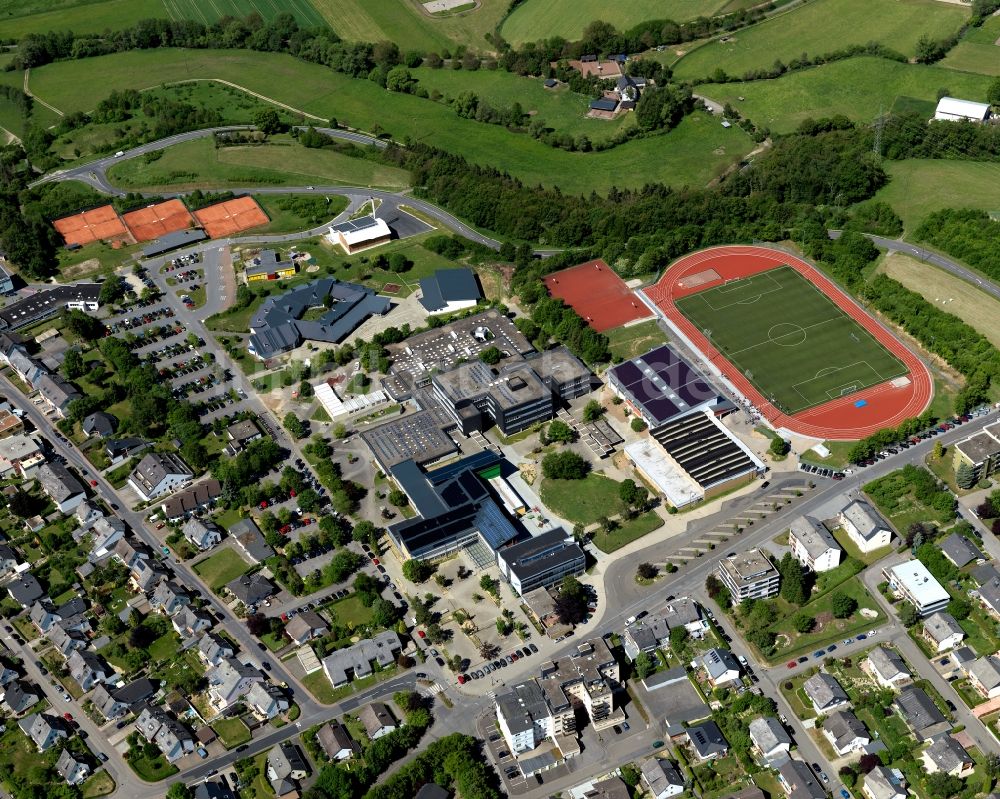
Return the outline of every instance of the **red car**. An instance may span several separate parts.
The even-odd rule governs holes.
[[[793,669],[797,666],[797,662],[793,660],[794,661],[790,661],[786,664],[788,669]]]
[[[290,489],[289,493],[290,497],[295,497],[296,495],[296,493],[294,489]]]
[[[419,638],[423,639],[427,636],[423,630],[419,630],[418,629],[417,634]]]
[[[73,722],[73,715],[68,712],[67,712],[63,714],[63,718],[67,721],[69,722]]]
[[[91,481],[90,479],[90,484],[92,487],[96,487],[98,485],[97,481],[92,479]]]
[[[457,680],[458,680],[458,684],[462,685],[466,682],[468,678],[463,674],[459,674]]]
[[[267,501],[263,501],[259,503],[259,508],[263,510],[267,508],[268,507],[268,503]]]
[[[372,563],[377,566],[380,565],[380,561],[378,558],[374,557],[372,559]]]
[[[165,523],[164,522],[160,522],[156,524],[156,529],[162,529],[165,525]]]

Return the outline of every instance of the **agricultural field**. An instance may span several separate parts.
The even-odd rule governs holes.
[[[726,37],[726,41],[713,40],[691,51],[675,64],[674,72],[680,78],[699,78],[708,76],[718,68],[733,76],[742,76],[749,70],[768,68],[777,60],[786,62],[805,53],[813,57],[851,45],[860,45],[875,41],[909,56],[913,56],[917,40],[924,34],[939,38],[957,31],[969,15],[968,9],[958,5],[927,0],[813,0],[744,30],[738,31]]]
[[[436,91],[446,100],[468,91],[474,92],[481,99],[498,108],[507,108],[518,102],[523,110],[559,132],[573,136],[586,135],[594,142],[612,138],[619,130],[631,128],[635,123],[634,114],[625,114],[614,120],[591,119],[586,116],[591,98],[571,91],[567,85],[561,85],[554,89],[546,89],[541,79],[520,76],[501,70],[481,70],[473,71],[424,68],[410,70],[420,84],[432,94]]]
[[[980,332],[996,347],[1000,347],[1000,302],[980,290],[975,286],[942,270],[899,253],[891,253],[883,257],[879,270],[898,281],[911,290],[921,294],[927,301],[956,316]]]
[[[159,159],[147,163],[141,156],[112,166],[108,174],[112,181],[127,189],[168,187],[179,190],[210,188],[320,184],[403,188],[409,185],[409,174],[404,170],[331,151],[305,148],[289,138],[277,137],[273,143],[265,145],[216,148],[212,139],[208,138],[184,142],[167,149]]]
[[[909,106],[915,101],[933,109],[939,90],[945,88],[955,97],[983,98],[992,78],[947,69],[934,65],[905,64],[866,56],[839,61],[789,74],[773,80],[719,84],[705,84],[699,87],[699,93],[721,103],[729,103],[743,115],[777,133],[791,133],[806,119],[818,119],[842,114],[856,121],[868,121],[900,104],[904,98]]]
[[[506,40],[515,46],[557,36],[573,41],[580,39],[585,28],[591,21],[602,20],[610,23],[620,30],[626,30],[645,20],[654,19],[670,19],[676,22],[682,22],[701,16],[709,17],[726,10],[734,10],[726,0],[712,0],[707,3],[702,0],[635,0],[616,6],[597,0],[526,0],[503,22],[500,32]]]
[[[315,64],[305,63],[284,55],[233,51],[184,51],[167,49],[131,52],[71,62],[53,63],[31,72],[31,90],[63,111],[92,109],[107,93],[107,87],[138,89],[195,77],[224,79],[323,119],[336,117],[339,121],[367,131],[378,125],[395,137],[426,140],[475,162],[503,169],[527,183],[541,183],[571,193],[605,192],[612,187],[638,187],[657,180],[672,186],[705,185],[754,148],[752,140],[739,128],[724,129],[710,114],[693,113],[668,134],[635,140],[604,152],[572,153],[551,148],[526,135],[460,118],[443,105],[409,95],[387,92],[368,80],[354,80]]]
[[[300,25],[307,27],[324,26],[324,19],[309,0],[212,0],[205,2],[198,0],[160,0],[161,10],[156,16],[165,16],[175,20],[187,19],[210,25],[216,22],[223,16],[244,17],[252,13],[258,13],[263,19],[268,20],[280,13],[291,13]]]
[[[957,70],[975,72],[1000,77],[1000,47],[997,43],[1000,39],[1000,17],[990,17],[980,28],[970,30],[958,45],[940,62],[942,66]]]
[[[888,203],[902,219],[906,231],[913,231],[924,218],[933,212],[948,208],[977,208],[989,212],[1000,211],[1000,164],[992,162],[934,159],[908,159],[899,161],[886,161],[882,164],[890,176],[890,182],[877,193],[875,199]]]
[[[456,45],[465,44],[477,51],[493,50],[485,38],[485,34],[494,32],[509,4],[506,0],[478,0],[475,8],[464,7],[451,13],[430,14],[415,0],[380,0],[376,2],[364,2],[360,0],[312,0],[315,8],[329,26],[344,40],[375,42],[383,40],[395,41],[402,51],[410,49],[441,52],[454,49]]]
[[[759,391],[787,413],[796,413],[905,374],[907,368],[829,298],[797,272],[787,267],[780,267],[675,300],[676,307],[709,338],[713,345],[757,387]]]
[[[121,30],[144,18],[167,17],[162,0],[54,0],[0,0],[0,36],[5,39],[19,39],[29,33],[71,30],[77,33],[101,33],[107,30]]]

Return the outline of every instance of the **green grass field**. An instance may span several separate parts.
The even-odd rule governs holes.
[[[5,39],[18,39],[29,33],[72,30],[76,33],[101,33],[107,30],[120,30],[132,25],[143,18],[167,17],[162,0],[96,0],[92,2],[85,0],[54,0],[47,2],[40,0],[0,0],[0,36]]]
[[[939,37],[956,32],[969,15],[967,8],[934,0],[813,0],[749,28],[731,34],[726,42],[712,41],[688,53],[674,65],[675,75],[682,78],[706,77],[719,67],[730,75],[741,76],[749,70],[769,67],[777,60],[788,61],[804,53],[812,56],[830,52],[846,46],[876,41],[907,55],[913,55],[917,40],[923,34]]]
[[[605,192],[613,186],[637,188],[658,181],[673,186],[704,186],[753,148],[753,141],[739,128],[724,129],[713,116],[703,113],[690,114],[669,134],[638,139],[604,152],[572,153],[552,148],[523,134],[461,118],[442,105],[410,95],[386,92],[371,81],[352,79],[318,65],[302,62],[285,55],[236,51],[190,51],[165,49],[132,52],[47,65],[31,72],[31,90],[63,111],[90,110],[109,93],[109,87],[142,89],[178,80],[213,77],[228,80],[307,112],[367,130],[377,124],[397,138],[423,139],[475,162],[502,169],[530,184],[539,183],[573,193]]]
[[[912,231],[930,213],[946,208],[976,208],[991,212],[1000,211],[1000,164],[989,162],[930,159],[908,159],[900,161],[885,161],[884,166],[890,177],[890,182],[877,193],[875,199],[888,203],[902,219],[906,231]]]
[[[553,90],[545,89],[540,78],[523,77],[501,70],[481,70],[474,71],[420,68],[411,71],[422,87],[432,93],[437,90],[444,98],[453,98],[466,91],[471,91],[495,107],[509,107],[518,102],[524,111],[535,116],[557,131],[574,136],[585,134],[594,142],[611,138],[620,130],[635,126],[635,115],[625,114],[614,120],[591,119],[586,116],[591,98],[571,91],[564,84]]]
[[[467,44],[475,50],[491,49],[484,38],[485,34],[493,31],[502,18],[508,4],[507,0],[479,0],[479,7],[452,14],[432,15],[426,12],[417,0],[379,0],[375,2],[360,0],[312,0],[318,12],[338,35],[344,40],[374,42],[388,39],[397,43],[401,50],[414,49],[433,51],[452,50],[456,44]]]
[[[941,65],[953,69],[980,73],[993,76],[1000,76],[1000,47],[996,46],[1000,38],[1000,17],[991,17],[979,28],[970,30],[960,43],[949,52],[945,59],[941,61]]]
[[[944,88],[954,97],[983,98],[991,81],[987,76],[959,72],[934,65],[905,64],[872,57],[858,57],[828,64],[786,75],[774,80],[702,85],[698,92],[720,103],[730,103],[743,115],[777,133],[793,132],[805,118],[818,119],[842,114],[856,121],[870,121],[897,105],[900,98],[911,98],[935,105],[938,90]]]
[[[309,0],[210,0],[204,3],[197,0],[161,0],[161,16],[165,13],[169,18],[177,20],[188,19],[211,25],[224,16],[245,17],[252,13],[258,13],[265,20],[271,19],[279,13],[291,13],[301,25],[308,27],[324,25],[324,20]]]
[[[213,590],[217,590],[229,582],[243,574],[250,568],[250,564],[239,555],[234,549],[223,549],[218,552],[194,564],[194,570]]]
[[[612,355],[627,359],[633,358],[667,342],[667,338],[656,320],[650,320],[636,324],[616,328],[605,332],[609,340],[609,345]]]
[[[781,267],[677,299],[676,306],[690,321],[707,334],[713,345],[761,391],[787,413],[795,413],[907,373],[905,367],[865,330],[791,267]]]
[[[304,185],[308,184],[373,186],[383,188],[406,188],[410,183],[407,171],[331,151],[305,148],[289,139],[278,138],[275,143],[259,146],[216,148],[211,139],[192,140],[167,149],[159,160],[146,164],[142,158],[131,159],[115,165],[109,172],[109,177],[116,183],[129,188],[153,188],[167,186],[178,189],[221,187],[243,187],[265,185]]]
[[[602,20],[613,24],[618,30],[626,30],[641,22],[651,19],[671,19],[678,23],[702,16],[712,16],[722,10],[728,3],[724,0],[636,0],[619,4],[609,4],[600,0],[525,0],[503,23],[501,32],[505,39],[515,45],[559,36],[572,41],[579,40],[586,26],[594,20]]]

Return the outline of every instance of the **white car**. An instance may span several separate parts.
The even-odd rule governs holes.
[[[878,634],[878,630],[873,629],[868,632],[868,636],[870,637],[874,637]]]

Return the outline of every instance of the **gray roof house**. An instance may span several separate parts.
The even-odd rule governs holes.
[[[784,727],[775,717],[758,717],[749,723],[749,735],[753,746],[765,760],[772,767],[788,757],[792,741]]]
[[[882,766],[877,766],[865,776],[862,792],[867,799],[908,799],[908,793],[899,783],[893,772]]]
[[[823,723],[822,731],[839,756],[844,756],[851,752],[859,751],[866,745],[871,742],[871,737],[865,726],[850,710],[831,713]]]
[[[968,538],[958,533],[953,533],[937,543],[945,557],[960,569],[971,562],[984,558],[983,554],[977,547],[972,544]]]
[[[904,661],[895,649],[888,649],[882,646],[878,646],[870,652],[864,664],[869,672],[882,687],[896,689],[912,681],[912,676]]]
[[[927,773],[932,774],[941,772],[964,779],[972,773],[975,763],[973,759],[959,742],[949,734],[944,734],[934,739],[930,746],[920,753],[920,758]]]
[[[2,587],[6,590],[13,600],[24,608],[28,608],[34,603],[44,597],[45,593],[40,584],[30,571],[25,571],[4,583]]]
[[[272,749],[268,755],[266,763],[266,775],[277,797],[282,797],[297,790],[297,783],[307,777],[309,773],[308,764],[296,745],[285,741]]]
[[[53,625],[47,636],[51,644],[67,659],[73,651],[85,649],[89,643],[83,632],[71,624],[67,624],[70,620],[64,621],[60,620]]]
[[[202,661],[211,666],[217,665],[224,659],[233,657],[235,653],[233,646],[228,640],[212,632],[208,632],[199,640],[198,647],[198,654]]]
[[[263,534],[252,519],[240,519],[229,528],[229,535],[243,551],[253,564],[257,564],[274,555],[274,551],[267,542]]]
[[[256,667],[242,663],[234,658],[226,658],[206,673],[212,705],[218,709],[222,710],[239,700],[249,689],[254,682],[264,682],[264,676]]]
[[[118,542],[125,537],[127,529],[125,522],[115,516],[110,517],[102,517],[94,521],[92,525],[92,533],[91,548],[88,558],[93,562],[98,562],[109,556]]]
[[[718,648],[712,648],[701,657],[700,664],[704,669],[711,685],[716,687],[728,685],[739,680],[741,672],[739,663],[729,650]]]
[[[171,617],[171,623],[174,629],[182,639],[190,639],[214,626],[215,618],[206,611],[194,608],[189,605]]]
[[[806,680],[802,687],[817,713],[827,713],[834,709],[850,704],[846,693],[834,677],[824,672],[821,672]]]
[[[98,411],[86,416],[81,423],[81,428],[87,436],[92,436],[96,435],[102,438],[109,438],[113,436],[117,429],[118,423],[114,416],[102,411]]]
[[[171,580],[163,580],[157,585],[149,599],[150,606],[161,611],[164,615],[172,616],[188,605],[191,599],[185,588]]]
[[[482,296],[475,274],[471,269],[466,268],[438,269],[433,275],[419,280],[421,291],[420,303],[429,314],[451,313],[458,310],[475,306]]]
[[[244,701],[258,718],[270,720],[289,709],[291,703],[279,687],[261,682],[254,682],[244,696]]]
[[[195,740],[191,733],[178,721],[166,713],[163,709],[146,704],[142,709],[136,722],[136,728],[150,743],[154,743],[160,750],[169,762],[173,762],[181,757],[194,751],[195,745]]]
[[[345,684],[353,680],[373,674],[372,661],[384,668],[392,664],[401,648],[398,636],[393,630],[381,631],[371,638],[363,639],[354,645],[333,652],[322,660],[323,669],[334,688]]]
[[[670,761],[651,757],[642,762],[641,767],[642,780],[655,799],[667,799],[684,792],[684,781],[677,769]]]
[[[248,607],[257,605],[277,592],[276,587],[269,580],[258,573],[250,575],[243,574],[226,585],[226,589],[238,600]]]
[[[943,611],[939,611],[926,618],[923,623],[923,635],[930,643],[936,653],[944,652],[961,644],[965,637],[965,632],[951,614]]]
[[[47,405],[61,418],[65,418],[71,403],[82,396],[75,386],[56,374],[44,374],[38,379],[36,387],[40,395]]]
[[[914,685],[908,685],[901,690],[894,703],[900,715],[908,726],[920,740],[926,740],[949,730],[951,725],[924,690]]]
[[[43,490],[56,506],[59,511],[67,514],[72,512],[85,498],[85,488],[69,471],[63,464],[56,462],[43,464],[38,470],[37,478]]]
[[[996,619],[1000,619],[1000,580],[989,580],[981,585],[979,589],[979,597],[980,601],[986,610]]]
[[[285,631],[293,643],[300,646],[312,639],[322,636],[328,631],[329,627],[320,615],[314,611],[304,611],[296,615],[287,623]]]
[[[66,724],[60,717],[46,713],[38,713],[26,717],[18,723],[21,728],[42,752],[46,751],[54,745],[58,739],[68,737]]]
[[[989,655],[976,660],[969,666],[967,671],[969,680],[976,689],[984,696],[991,699],[1000,696],[1000,658],[995,655]]]
[[[78,785],[88,778],[91,772],[90,766],[83,759],[78,759],[71,753],[69,749],[63,749],[56,763],[55,769],[68,785]]]
[[[0,578],[5,577],[13,572],[19,563],[18,557],[12,548],[5,544],[0,544]]]
[[[88,691],[99,683],[105,683],[110,681],[114,678],[116,673],[106,662],[103,658],[95,653],[85,650],[74,650],[67,660],[67,666],[72,677],[84,692]]]
[[[173,491],[189,482],[193,477],[193,473],[178,455],[171,453],[150,453],[145,455],[129,476],[128,483],[133,489],[142,501],[146,502]]]
[[[97,685],[91,695],[90,700],[106,719],[110,721],[125,716],[133,708],[148,700],[156,694],[157,686],[150,679],[141,678],[119,688],[110,690],[104,685]]]
[[[29,614],[29,618],[35,626],[43,635],[49,632],[51,628],[61,617],[56,613],[56,609],[46,596],[32,604]]]
[[[803,761],[790,759],[779,768],[778,773],[779,782],[789,799],[826,799],[827,794],[818,777]]]
[[[713,721],[709,720],[684,729],[694,753],[699,760],[707,760],[726,755],[729,745],[718,725]]]
[[[4,690],[2,696],[3,705],[14,715],[19,715],[23,713],[39,701],[40,696],[19,680],[15,680],[7,685]]]
[[[338,761],[349,759],[361,751],[358,743],[353,740],[346,727],[334,720],[320,728],[316,735],[317,740],[325,753],[331,760]]]
[[[222,532],[212,521],[206,521],[193,517],[186,521],[182,528],[183,535],[193,546],[202,551],[209,550],[221,542],[222,538]]]
[[[364,726],[369,739],[375,740],[395,730],[398,726],[394,717],[385,704],[381,702],[373,702],[362,708],[358,715],[359,720]]]

